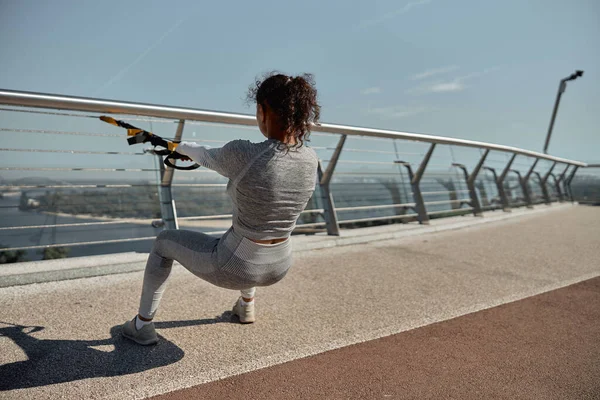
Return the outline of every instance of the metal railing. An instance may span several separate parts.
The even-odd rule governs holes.
[[[600,163],[591,163],[573,178],[568,186],[568,196],[574,200],[581,204],[600,205]]]
[[[297,233],[323,228],[331,235],[339,235],[341,226],[357,226],[394,221],[428,223],[430,218],[455,214],[472,213],[478,217],[486,210],[502,209],[507,212],[513,207],[573,199],[570,185],[578,169],[588,164],[513,147],[446,137],[322,123],[313,127],[313,140],[322,141],[324,145],[311,146],[319,154],[318,179],[315,193],[297,226]],[[212,171],[200,170],[186,174],[193,183],[180,183],[174,180],[175,170],[164,166],[161,159],[155,155],[155,168],[146,168],[137,162],[128,162],[124,169],[123,159],[107,167],[24,166],[17,163],[0,166],[0,171],[116,173],[156,174],[155,183],[120,183],[97,184],[65,182],[29,183],[25,180],[9,183],[0,182],[0,191],[21,190],[21,206],[34,209],[38,200],[22,195],[32,190],[46,190],[45,201],[54,196],[65,196],[64,190],[117,190],[120,205],[127,196],[126,190],[138,190],[148,200],[130,199],[139,209],[149,211],[148,219],[135,219],[135,223],[177,229],[181,223],[188,224],[200,221],[224,227],[232,216],[224,190],[226,183],[220,182]],[[183,140],[186,129],[210,126],[213,130],[224,124],[229,127],[256,130],[255,116],[193,109],[46,94],[0,90],[0,113],[63,119],[97,118],[100,114],[125,115],[124,119],[171,128],[172,140]],[[90,132],[85,129],[48,129],[45,122],[28,118],[14,127],[0,125],[0,134],[38,135],[49,138],[64,137],[88,137],[123,140],[123,134]],[[99,155],[138,158],[148,152],[116,151],[99,151],[98,142],[81,144],[82,149],[49,149],[47,145],[15,148],[8,144],[1,146],[0,153],[43,153],[57,156],[51,160],[58,160],[67,155],[92,157]],[[128,218],[100,221],[85,222],[16,224],[0,225],[0,234],[4,233],[61,228],[100,228],[112,225],[128,226]],[[156,236],[152,233],[136,237],[27,245],[4,247],[0,251],[36,250],[56,247],[100,245],[123,242],[148,241]],[[214,197],[214,212],[206,215],[178,216],[178,211],[185,210],[184,199],[175,207],[175,196],[179,190],[188,190],[187,194],[198,196],[204,201]],[[81,207],[100,206],[99,197],[80,195]],[[441,146],[448,146],[451,157],[438,162],[429,162],[439,154]],[[476,152],[465,156],[458,163],[454,153],[461,150]],[[398,143],[405,147],[428,147],[398,152]],[[205,140],[200,142],[224,144],[226,140]],[[208,234],[222,234],[222,230],[204,230]],[[98,124],[93,129],[109,131],[104,125]],[[378,157],[377,161],[363,159],[367,156]],[[341,159],[342,155],[359,159]],[[114,207],[114,200],[104,202]],[[377,141],[375,148],[366,148]],[[356,143],[346,146],[353,139]]]

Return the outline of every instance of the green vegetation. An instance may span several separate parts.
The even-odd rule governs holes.
[[[27,252],[23,250],[5,250],[0,252],[0,264],[4,264],[20,262],[29,261],[26,257]],[[46,248],[37,252],[43,255],[43,260],[58,259],[67,258],[70,251],[70,249],[66,247],[55,247],[51,248]],[[6,248],[6,245],[0,244],[0,248]]]
[[[5,250],[0,252],[0,264],[13,263],[27,261],[29,260],[25,258],[26,252],[22,250]],[[6,248],[6,245],[0,244],[0,248]]]
[[[42,211],[66,213],[74,215],[81,214],[96,216],[106,216],[118,218],[160,218],[160,209],[156,187],[144,186],[119,189],[99,189],[76,192],[75,191],[67,192],[61,190],[47,191],[42,195],[30,196],[29,192],[22,192],[19,208],[24,211],[34,209]]]
[[[429,216],[429,219],[434,219],[445,218],[449,217],[456,216],[468,215],[474,213],[472,212],[474,211],[465,209],[465,210],[456,209],[454,210],[442,213],[434,214]]]
[[[42,250],[44,251],[40,251],[40,254],[43,254],[43,260],[67,258],[68,254],[70,251],[70,249],[65,247],[53,247],[51,248],[46,248]]]

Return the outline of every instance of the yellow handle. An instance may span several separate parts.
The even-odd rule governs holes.
[[[127,135],[130,136],[134,136],[144,131],[141,129],[127,129]],[[153,135],[149,132],[146,132],[151,135]]]
[[[179,143],[169,142],[168,143],[168,149],[169,151],[173,151],[177,148],[178,144]]]
[[[106,116],[100,116],[99,118],[103,121],[109,123],[113,125],[118,126],[118,124],[114,118]]]

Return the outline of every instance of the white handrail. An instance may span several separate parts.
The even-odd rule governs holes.
[[[256,121],[254,116],[196,109],[147,104],[79,97],[17,91],[0,89],[0,104],[19,106],[93,112],[101,113],[139,115],[164,118],[189,120],[249,126],[256,126]],[[586,163],[562,158],[514,147],[461,139],[397,131],[339,125],[323,123],[313,127],[312,131],[340,134],[390,138],[449,145],[479,148],[512,153],[586,168]]]

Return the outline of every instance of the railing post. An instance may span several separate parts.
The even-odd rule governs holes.
[[[420,182],[429,161],[435,148],[436,144],[432,143],[429,149],[416,172],[414,174],[409,163],[402,161],[397,161],[397,163],[403,165],[407,168],[412,189],[415,206],[418,216],[418,220],[420,224],[429,224],[429,219],[423,199],[420,189]]]
[[[465,165],[457,163],[452,163],[451,165],[458,168],[462,170],[469,192],[470,200],[470,204],[473,209],[474,216],[481,216],[481,212],[479,202],[476,193],[472,184],[469,184],[469,175]],[[459,208],[461,205],[459,202]]]
[[[513,172],[517,174],[519,182],[520,183],[524,198],[526,205],[527,208],[533,208],[532,202],[527,188],[527,183],[524,177],[522,177],[520,171],[516,170],[510,170]]]
[[[566,174],[570,167],[570,163],[561,174],[557,180],[555,176],[555,182],[556,188],[559,194],[559,200],[560,202],[564,202],[564,195],[562,190],[561,189],[561,183],[565,177]]]
[[[475,187],[475,182],[478,175],[490,151],[491,150],[487,149],[486,150],[478,163],[467,180],[467,184],[473,204],[474,212],[474,216],[483,216],[480,203],[478,199],[477,193]],[[465,168],[464,172],[467,173],[466,168]]]
[[[550,205],[551,203],[551,199],[548,192],[547,187],[547,182],[550,176],[553,176],[552,173],[553,170],[557,164],[557,162],[554,162],[548,171],[545,175],[542,181],[542,189],[545,193],[547,200],[547,204]]]
[[[172,182],[175,169],[169,167],[165,167],[162,156],[159,156],[160,161],[161,181],[159,188],[159,196],[161,215],[166,229],[179,229],[175,202],[172,195]],[[184,128],[185,121],[183,119],[179,121],[174,139],[174,142],[180,142]]]
[[[413,195],[413,200],[415,203],[415,210],[418,214],[417,218],[420,224],[428,224],[429,222],[427,213],[423,210],[425,209],[419,185],[413,185],[414,174],[411,167],[410,163],[402,161],[397,161],[395,162],[406,167],[411,184],[411,188]]]
[[[498,182],[499,182],[497,174],[495,169],[490,167],[484,166],[483,169],[491,172],[493,176],[493,180],[497,187],[498,194],[500,198],[500,203],[504,204],[503,196],[505,195],[504,192],[503,187],[500,186]],[[504,209],[503,205],[503,210],[510,213],[510,209]]]
[[[515,159],[518,154],[514,153],[502,173],[497,180],[497,186],[499,194],[500,195],[503,207],[503,211],[510,212],[511,208],[507,198],[504,186],[504,181],[509,171],[511,166]]]
[[[338,160],[347,137],[344,133],[341,137],[328,164],[327,168],[324,172],[321,161],[319,161],[318,166],[318,177],[324,212],[324,218],[326,223],[326,227],[328,235],[340,236],[338,221],[333,198],[330,188],[330,184],[333,173]]]
[[[542,196],[544,200],[544,203],[548,205],[551,203],[550,200],[548,192],[544,181],[540,173],[536,171],[532,172],[538,177],[538,182],[542,191]]]
[[[475,185],[476,178],[482,167],[490,151],[491,150],[487,149],[470,175],[469,175],[465,165],[456,163],[453,163],[452,165],[459,168],[463,171],[469,192],[471,200],[471,205],[473,209],[474,216],[483,216],[480,203],[476,192]]]
[[[553,173],[549,175],[554,179],[554,186],[557,193],[557,199],[560,203],[561,202],[563,201],[563,197],[559,182],[555,174]]]
[[[533,205],[533,201],[532,201],[529,183],[530,176],[534,173],[534,170],[540,159],[536,157],[536,159],[527,173],[524,178],[524,189],[522,190],[527,190],[527,197],[528,197],[531,204]]]
[[[574,166],[574,167],[569,177],[566,181],[565,186],[567,190],[568,194],[570,198],[571,202],[574,202],[574,198],[571,187],[571,183],[576,173],[579,168],[579,166]]]

